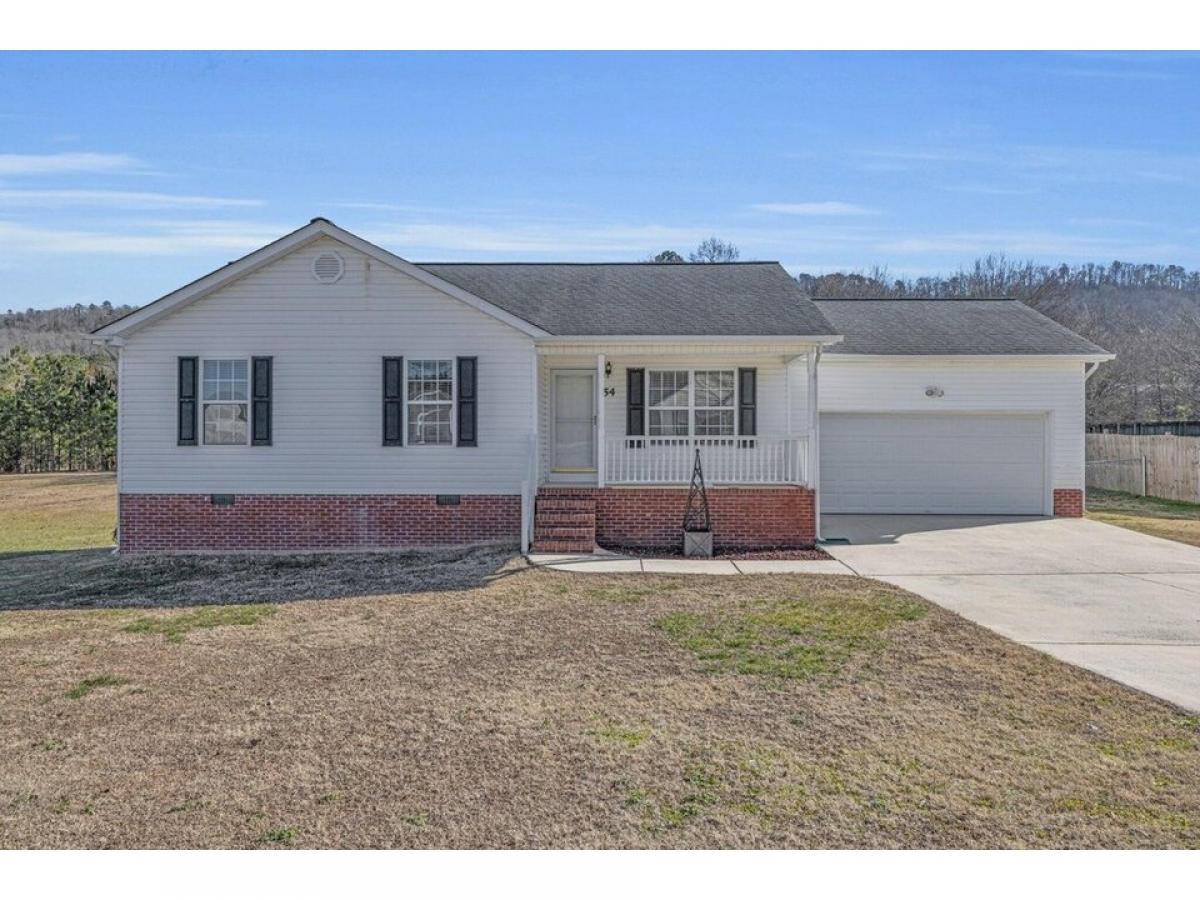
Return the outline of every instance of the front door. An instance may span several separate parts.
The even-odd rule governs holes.
[[[595,437],[596,409],[595,372],[588,370],[555,370],[553,374],[553,472],[565,474],[593,473],[596,469],[596,441]]]

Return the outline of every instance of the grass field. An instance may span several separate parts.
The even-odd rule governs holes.
[[[498,550],[359,556],[131,559],[87,551],[0,558],[0,843],[4,847],[1200,847],[1200,719],[1001,638],[899,589],[855,577],[583,575],[535,569]]]
[[[107,547],[112,547],[116,519],[115,474],[63,474],[0,476],[0,554]]]
[[[1200,505],[1151,497],[1142,497],[1118,492],[1089,489],[1087,495],[1087,516],[1093,519],[1151,535],[1193,545],[1200,546]]]

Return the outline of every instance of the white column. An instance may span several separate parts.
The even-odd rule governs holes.
[[[808,477],[814,493],[814,512],[816,539],[821,539],[820,506],[820,470],[819,466],[820,454],[818,368],[821,352],[820,348],[816,347],[806,355],[809,421],[808,446]]]
[[[596,414],[597,468],[597,485],[601,488],[605,487],[606,477],[605,403],[605,374],[606,358],[605,354],[597,354],[597,410]]]

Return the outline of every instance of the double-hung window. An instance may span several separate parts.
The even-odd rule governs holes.
[[[246,445],[249,441],[249,373],[248,359],[202,359],[202,407],[203,441],[205,445]]]
[[[735,374],[733,370],[652,370],[647,373],[647,399],[649,434],[653,436],[731,436],[735,434]]]
[[[453,379],[453,361],[449,359],[425,360],[408,360],[407,367],[407,430],[408,444],[414,446],[452,445]]]

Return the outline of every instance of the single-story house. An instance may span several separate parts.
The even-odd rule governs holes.
[[[804,547],[818,539],[819,512],[1081,514],[1084,482],[1084,382],[1107,352],[1015,301],[810,301],[778,263],[682,264],[601,264],[411,263],[320,218],[118,320],[94,333],[119,351],[119,548],[124,552],[222,552],[367,549],[496,541],[569,552],[607,547],[677,547],[696,450],[700,452],[717,547]]]

